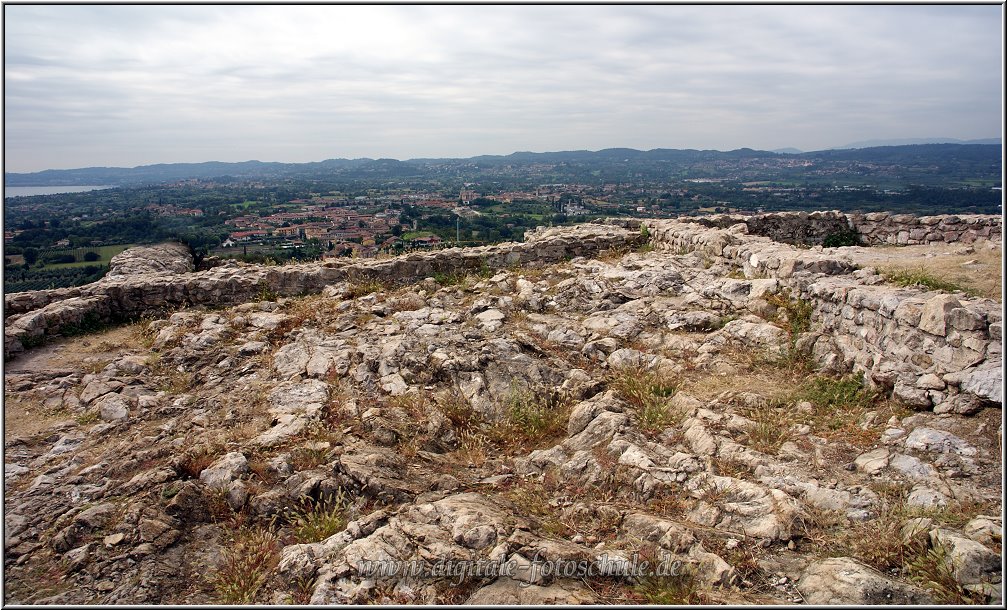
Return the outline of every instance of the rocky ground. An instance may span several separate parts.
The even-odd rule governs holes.
[[[814,343],[816,325],[800,325],[801,303],[771,292],[772,280],[746,279],[724,261],[703,255],[651,251],[646,247],[548,265],[440,276],[395,289],[376,282],[339,283],[316,295],[265,300],[219,309],[183,309],[167,317],[49,342],[5,363],[5,603],[105,604],[300,603],[842,603],[1000,603],[1002,596],[1002,411],[994,401],[968,415],[913,410],[847,375],[824,375],[804,346]]]

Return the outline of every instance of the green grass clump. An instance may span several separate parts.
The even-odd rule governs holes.
[[[435,273],[433,277],[436,283],[443,287],[455,286],[464,283],[468,276],[466,273],[458,271],[459,272],[449,272]]]
[[[636,408],[639,425],[644,431],[657,432],[670,425],[677,423],[679,417],[670,407],[670,400],[677,390],[677,382],[656,371],[648,370],[643,367],[624,367],[613,372],[610,378],[610,386],[623,401]]]
[[[877,392],[865,386],[862,374],[837,377],[819,375],[808,378],[794,391],[793,402],[808,401],[813,405],[813,412],[807,416],[806,423],[810,424],[817,434],[845,442],[858,447],[865,448],[877,441],[877,431],[870,428],[864,429],[859,424],[862,418],[869,410],[881,408],[885,405]]]
[[[565,432],[567,419],[569,412],[569,404],[557,399],[536,394],[525,388],[513,388],[504,402],[503,420],[488,425],[481,433],[494,445],[509,452],[520,452],[533,449],[546,440],[557,438]]]
[[[266,301],[272,302],[278,300],[280,296],[278,293],[263,282],[259,284],[259,291],[257,295],[257,300],[261,302]]]
[[[348,291],[347,298],[354,299],[376,292],[385,291],[386,287],[382,282],[371,280],[373,281],[364,281],[355,283],[350,286]]]
[[[915,268],[895,269],[884,272],[884,276],[886,280],[903,287],[914,287],[951,292],[961,291],[968,292],[965,288],[957,284],[943,279],[926,270],[924,267]]]
[[[830,439],[848,443],[859,448],[865,448],[876,442],[878,431],[870,427],[864,428],[859,424],[867,411],[882,409],[886,404],[877,392],[866,387],[861,374],[836,377],[821,375],[811,375],[798,382],[796,388],[777,398],[758,405],[741,407],[742,414],[754,423],[747,431],[749,446],[764,453],[776,454],[782,445],[792,438],[792,426],[796,424],[808,424],[815,433]],[[811,404],[810,410],[802,412],[796,409],[796,405],[805,401]]]
[[[559,410],[553,401],[545,400],[531,392],[527,391],[513,391],[507,402],[507,420],[511,427],[515,428],[522,436],[529,440],[535,440],[552,435],[562,430],[564,426]]]
[[[854,375],[847,375],[840,377],[816,376],[809,379],[799,388],[796,400],[806,400],[823,410],[845,410],[866,408],[872,405],[878,398],[877,393],[865,387],[862,372]]]
[[[98,411],[87,411],[76,418],[77,423],[81,425],[88,425],[96,422],[100,419]]]
[[[293,537],[297,543],[312,543],[322,541],[343,530],[348,522],[349,502],[341,489],[336,496],[317,500],[307,497],[302,498],[299,507],[287,511],[286,517],[292,528]]]
[[[909,562],[908,569],[911,580],[931,592],[938,604],[955,605],[965,605],[982,604],[986,602],[986,596],[980,593],[968,590],[961,584],[955,576],[947,550],[943,544],[936,542],[932,547],[921,552]]]

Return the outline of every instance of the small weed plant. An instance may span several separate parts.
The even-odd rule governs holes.
[[[273,289],[264,283],[259,283],[259,290],[257,294],[257,300],[261,302],[266,301],[272,302],[277,300],[280,295]]]
[[[210,582],[222,603],[229,604],[251,604],[255,602],[257,594],[277,566],[279,559],[280,544],[276,534],[266,529],[252,529],[242,528],[237,531],[232,544],[223,550],[223,560],[209,578]]]
[[[656,371],[637,366],[615,369],[610,378],[610,386],[622,400],[635,408],[640,427],[647,432],[658,432],[670,425],[679,423],[680,417],[670,406],[670,400],[677,390],[677,383],[672,379]]]
[[[814,407],[807,422],[818,434],[837,440],[841,440],[859,447],[867,447],[877,440],[877,430],[863,429],[859,424],[862,418],[869,410],[880,408],[885,404],[877,392],[865,386],[862,374],[837,377],[818,375],[807,378],[798,388],[794,394],[792,401],[809,401]]]
[[[772,454],[777,454],[781,446],[791,438],[790,427],[792,422],[785,406],[779,402],[773,401],[765,406],[753,409],[746,414],[753,423],[747,432],[751,447],[763,453]]]
[[[985,595],[965,588],[955,576],[947,547],[938,541],[929,548],[920,552],[909,562],[908,569],[912,581],[930,591],[938,604],[957,605],[969,605],[986,603]]]
[[[813,306],[811,302],[800,298],[793,298],[789,290],[784,288],[780,293],[767,295],[766,300],[772,305],[776,306],[779,310],[778,320],[788,332],[793,343],[800,334],[809,330]]]
[[[810,378],[799,391],[798,398],[809,401],[822,409],[835,410],[863,409],[871,406],[877,398],[877,394],[865,387],[862,373],[839,377],[817,376]]]
[[[386,290],[386,286],[381,282],[374,280],[355,282],[349,287],[347,297],[350,299],[355,299],[369,294]]]
[[[309,497],[302,497],[297,507],[288,510],[285,515],[291,527],[294,540],[298,543],[312,543],[322,541],[343,530],[348,523],[349,503],[343,490],[340,489],[336,496],[326,497],[316,500]]]
[[[468,276],[465,272],[457,271],[455,272],[447,272],[435,273],[433,277],[437,284],[443,287],[447,287],[459,285],[465,283]]]
[[[558,437],[565,431],[569,407],[567,403],[548,397],[536,395],[530,389],[513,387],[504,405],[504,419],[489,426],[484,432],[496,447],[513,451],[520,451],[536,447],[544,441]]]
[[[291,452],[291,464],[296,471],[308,470],[323,465],[327,462],[327,451],[316,447],[298,447]]]
[[[694,564],[677,561],[672,561],[655,553],[648,553],[649,565],[657,567],[652,574],[642,576],[632,590],[648,604],[667,605],[697,605],[711,602],[709,597],[704,593],[696,576],[696,570]]]
[[[87,411],[76,418],[77,423],[81,425],[87,425],[95,423],[99,420],[99,413],[96,411]]]
[[[521,515],[526,515],[534,519],[543,533],[551,536],[568,537],[574,530],[562,520],[562,509],[550,504],[549,499],[558,489],[560,484],[557,476],[552,471],[548,471],[539,479],[520,479],[503,493],[503,497],[513,503],[519,510]]]

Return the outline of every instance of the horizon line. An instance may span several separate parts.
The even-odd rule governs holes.
[[[837,150],[855,150],[886,147],[948,144],[955,145],[1003,145],[1002,138],[997,137],[964,140],[953,138],[896,138],[891,141],[906,140],[939,140],[933,141],[907,142],[900,144],[858,145],[873,142],[869,140],[845,145],[807,151],[792,147],[781,147],[773,149],[762,149],[745,146],[726,150],[711,148],[663,148],[640,149],[629,147],[608,147],[595,150],[583,149],[540,151],[520,150],[505,154],[479,154],[466,157],[434,156],[411,157],[406,159],[400,159],[392,157],[330,157],[325,159],[310,161],[262,161],[258,159],[249,159],[238,161],[223,161],[217,160],[160,162],[130,166],[104,166],[100,165],[68,168],[48,168],[34,171],[4,172],[4,176],[25,175],[41,173],[99,169],[116,170],[129,170],[166,165],[201,165],[215,163],[235,165],[249,163],[292,165],[304,165],[329,161],[375,161],[390,160],[400,162],[440,160],[463,160],[484,157],[496,157],[501,158],[523,154],[543,155],[569,153],[596,153],[613,150],[623,150],[641,152],[651,152],[660,150],[727,153],[747,150],[777,154],[809,154]],[[997,140],[1000,142],[976,143],[977,140]],[[795,153],[785,152],[791,150],[799,151]]]

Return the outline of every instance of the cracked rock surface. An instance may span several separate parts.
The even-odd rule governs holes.
[[[41,345],[5,363],[5,602],[66,604],[343,603],[477,604],[774,603],[857,604],[997,603],[1002,597],[1002,435],[998,351],[989,348],[996,304],[880,285],[829,252],[806,252],[723,228],[669,222],[651,229],[660,248],[606,250],[595,256],[385,285],[346,281],[313,295],[181,309],[161,317]],[[884,359],[875,342],[859,349],[844,327],[898,328],[899,311],[913,320],[902,327],[931,363]],[[851,297],[880,318],[866,322]],[[643,560],[672,571],[639,570]],[[797,324],[804,299],[813,313]]]

